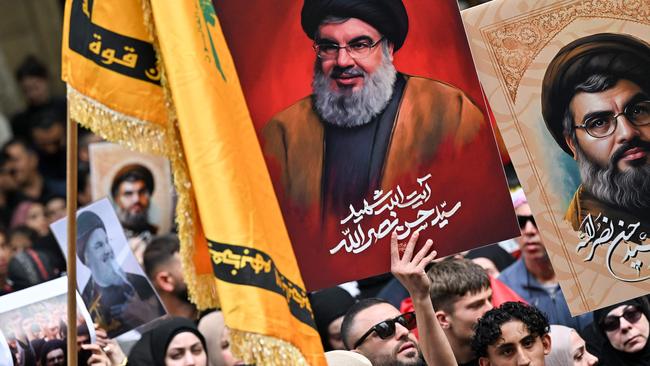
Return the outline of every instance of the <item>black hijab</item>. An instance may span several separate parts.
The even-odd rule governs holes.
[[[648,341],[643,349],[635,353],[629,353],[616,350],[609,341],[605,332],[600,325],[602,321],[610,311],[622,305],[632,305],[638,307],[642,311],[646,318],[650,321],[650,305],[646,297],[641,297],[629,300],[594,311],[594,320],[592,326],[592,331],[598,336],[591,339],[587,339],[587,342],[595,342],[595,349],[600,348],[600,354],[596,354],[599,358],[599,365],[604,366],[612,365],[613,366],[650,366],[650,341]]]
[[[197,336],[202,344],[207,356],[206,340],[192,321],[186,318],[176,317],[172,317],[158,322],[154,328],[144,333],[139,341],[133,347],[128,357],[128,365],[133,366],[143,366],[148,365],[164,366],[167,349],[173,338],[178,334],[185,332],[190,332]]]

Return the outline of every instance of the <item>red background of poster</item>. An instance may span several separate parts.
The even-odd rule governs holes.
[[[300,24],[301,1],[293,0],[215,1],[215,7],[233,58],[254,124],[258,132],[271,117],[311,93],[311,80],[315,56],[310,39],[304,33]],[[488,156],[477,156],[467,161],[436,161],[433,170],[433,197],[447,200],[452,204],[462,199],[462,215],[453,217],[454,223],[432,234],[439,255],[449,254],[519,235],[496,146],[492,139],[488,138],[479,143],[493,145]],[[409,18],[409,30],[404,45],[395,55],[395,66],[400,72],[440,80],[453,85],[464,91],[485,113],[486,109],[455,0],[404,0]],[[333,256],[326,251],[332,247],[320,248],[298,243],[309,243],[311,239],[291,230],[292,226],[311,226],[308,222],[292,224],[288,222],[291,238],[307,288],[311,290],[384,272],[389,269],[388,239],[376,243],[372,249],[355,255],[340,252]]]

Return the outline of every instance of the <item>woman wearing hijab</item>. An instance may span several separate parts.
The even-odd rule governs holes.
[[[599,366],[650,366],[650,344],[648,340],[650,333],[650,305],[645,297],[639,297],[600,309],[594,312],[594,321],[589,329],[585,330],[588,350],[599,358]]]
[[[161,321],[151,330],[143,334],[141,340],[136,343],[129,356],[127,365],[140,366],[149,365],[162,366],[207,366],[208,364],[206,341],[193,322],[189,319],[177,317],[172,317]]]
[[[587,351],[585,347],[585,342],[576,331],[572,328],[560,325],[551,325],[550,335],[551,337],[551,352],[545,358],[545,366],[592,366],[598,364],[598,358]]]

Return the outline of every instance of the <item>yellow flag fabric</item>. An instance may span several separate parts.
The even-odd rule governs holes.
[[[311,309],[233,63],[212,4],[210,0],[171,1],[167,0],[67,0],[63,44],[63,79],[67,82],[71,117],[106,138],[140,150],[164,155],[170,159],[179,196],[177,216],[185,276],[192,299],[201,308],[221,306],[227,324],[232,330],[232,342],[236,352],[245,362],[260,365],[326,365],[322,348],[314,323]]]

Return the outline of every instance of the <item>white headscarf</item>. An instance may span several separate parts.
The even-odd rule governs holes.
[[[551,325],[550,329],[551,345],[551,351],[545,358],[545,362],[546,366],[569,366],[573,365],[573,359],[571,343],[571,332],[575,331],[574,329],[560,325]]]

